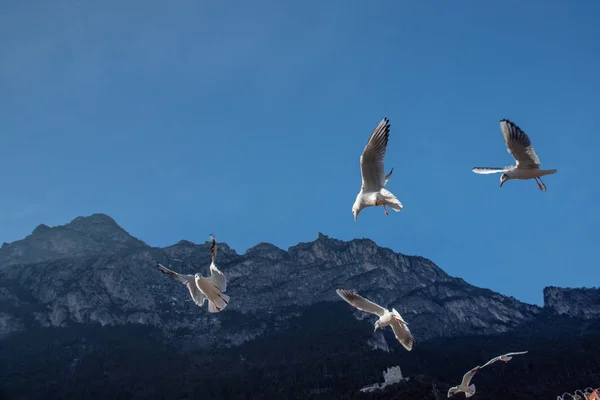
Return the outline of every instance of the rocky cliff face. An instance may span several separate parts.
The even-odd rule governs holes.
[[[395,307],[409,323],[417,340],[446,336],[505,332],[537,315],[541,309],[485,289],[477,288],[458,278],[451,277],[426,258],[398,254],[389,249],[378,247],[372,240],[360,239],[344,242],[319,234],[315,241],[296,245],[286,250],[262,242],[241,255],[220,242],[217,263],[228,279],[227,293],[231,296],[230,306],[223,312],[215,315],[195,306],[184,286],[159,272],[155,266],[157,261],[183,273],[208,273],[210,246],[208,242],[200,244],[183,241],[166,248],[153,248],[131,236],[109,217],[100,213],[87,217],[78,217],[68,224],[50,228],[42,224],[23,240],[3,245],[0,251],[0,335],[37,327],[63,327],[75,324],[121,325],[129,323],[153,325],[160,328],[169,336],[188,335],[198,347],[213,344],[236,345],[260,335],[268,329],[276,329],[302,313],[304,307],[341,301],[334,292],[337,287],[353,289],[387,307]],[[372,316],[347,308],[347,312],[374,324]]]
[[[600,318],[600,287],[586,288],[560,288],[551,286],[544,288],[543,292],[544,300],[544,309],[562,315],[567,315],[578,318],[589,319]]]

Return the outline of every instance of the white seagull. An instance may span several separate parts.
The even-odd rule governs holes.
[[[490,360],[481,367],[482,368],[483,368],[497,361],[502,361],[506,363],[512,359],[512,356],[517,355],[524,354],[528,353],[528,351],[524,351],[522,352],[512,352],[502,355],[496,357]]]
[[[358,215],[362,209],[371,206],[382,206],[385,213],[387,215],[386,205],[397,212],[401,211],[403,207],[401,202],[389,191],[384,188],[392,173],[393,167],[388,174],[384,176],[384,161],[389,135],[390,126],[387,118],[383,118],[372,133],[368,142],[363,151],[360,160],[362,179],[362,185],[360,190],[352,207],[352,213],[356,222]]]
[[[499,122],[503,134],[508,152],[516,159],[516,165],[501,168],[476,167],[471,170],[478,174],[489,174],[502,172],[500,180],[500,188],[508,179],[515,179],[524,180],[534,178],[540,190],[546,191],[546,186],[541,179],[542,176],[553,174],[557,172],[557,169],[547,170],[540,170],[540,161],[533,148],[529,137],[516,125],[508,120],[504,119]]]
[[[394,308],[390,311],[362,297],[355,292],[344,289],[337,289],[336,292],[341,298],[359,310],[371,313],[379,316],[380,317],[375,323],[374,328],[374,332],[380,328],[390,325],[394,333],[397,340],[403,345],[406,350],[411,351],[415,340],[410,331],[406,322]]]
[[[458,392],[464,392],[466,399],[474,395],[476,391],[476,388],[474,384],[470,384],[470,382],[473,377],[482,366],[476,366],[464,375],[461,383],[457,386],[451,387],[448,391],[447,397],[449,398],[453,396]]]
[[[211,249],[212,260],[210,267],[211,276],[205,277],[198,273],[191,275],[186,275],[180,274],[169,269],[158,263],[158,268],[164,273],[172,276],[185,285],[186,285],[193,300],[197,306],[201,307],[204,303],[205,299],[208,299],[208,312],[215,313],[222,311],[228,305],[230,297],[224,294],[227,283],[224,274],[216,267],[215,262],[217,251],[217,247],[215,237],[211,235],[212,244]]]

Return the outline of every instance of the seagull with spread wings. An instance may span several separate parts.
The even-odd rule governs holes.
[[[169,269],[158,263],[158,268],[164,273],[173,277],[186,285],[195,304],[200,307],[203,305],[205,300],[208,300],[208,312],[215,313],[222,311],[228,305],[230,297],[224,294],[226,290],[227,281],[223,273],[216,267],[215,262],[217,251],[217,246],[215,238],[212,234],[211,237],[212,242],[211,249],[211,255],[212,259],[210,267],[211,276],[205,277],[198,273],[191,275],[186,275],[180,274]]]
[[[403,345],[406,350],[411,351],[415,340],[410,331],[406,322],[394,308],[390,311],[372,302],[352,291],[340,288],[335,291],[341,298],[359,310],[371,313],[380,317],[376,322],[374,328],[374,332],[380,328],[390,325],[397,340]]]
[[[393,167],[388,174],[384,176],[384,162],[389,136],[390,125],[387,118],[383,118],[372,133],[368,142],[360,158],[360,162],[362,178],[362,185],[360,190],[352,207],[352,213],[356,222],[358,215],[362,209],[372,206],[382,206],[385,214],[388,215],[386,208],[387,205],[392,209],[397,212],[401,211],[403,207],[401,202],[397,199],[395,195],[386,189],[385,187],[393,171]]]
[[[521,352],[512,352],[502,355],[495,357],[484,364],[481,368],[483,368],[497,361],[502,361],[506,363],[511,360],[514,355],[519,355],[528,353],[528,351],[523,351]]]
[[[489,174],[502,172],[500,180],[500,188],[507,180],[514,179],[524,180],[529,179],[535,179],[539,189],[545,191],[546,186],[541,179],[542,176],[553,174],[557,172],[557,169],[545,170],[540,169],[540,161],[533,148],[530,140],[526,133],[520,129],[517,125],[506,119],[502,119],[500,123],[501,130],[507,147],[507,151],[513,156],[516,161],[516,165],[502,168],[475,167],[471,170],[478,174]]]
[[[466,398],[473,396],[476,392],[476,388],[474,384],[470,384],[470,382],[473,377],[482,366],[477,366],[464,374],[461,384],[457,386],[451,387],[448,391],[447,397],[449,398],[453,396],[458,392],[464,392]]]

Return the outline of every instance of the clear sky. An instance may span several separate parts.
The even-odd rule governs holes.
[[[316,239],[318,231],[345,240],[367,237],[398,252],[429,257],[452,276],[540,305],[543,286],[591,286],[600,282],[597,257],[600,234],[598,168],[595,158],[600,144],[600,131],[595,123],[600,114],[600,2],[595,0],[561,1],[552,0],[464,1],[190,1],[7,1],[0,2],[0,242],[22,239],[39,224],[57,225],[95,212],[107,213],[133,235],[155,246],[166,246],[183,239],[204,243],[212,233],[241,253],[258,242],[270,242],[282,248]],[[385,115],[392,123],[385,168],[396,167],[387,187],[404,203],[404,210],[386,217],[381,208],[365,209],[355,223],[350,210],[361,185],[359,157],[374,127]],[[515,162],[506,150],[498,124],[501,118],[511,119],[528,133],[544,167],[560,171],[544,179],[549,191],[540,193],[534,181],[511,181],[499,188],[499,175],[476,175],[470,171],[473,166],[505,166]]]

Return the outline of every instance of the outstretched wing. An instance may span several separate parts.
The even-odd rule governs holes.
[[[158,263],[157,265],[160,270],[164,273],[173,277],[185,285],[186,285],[192,298],[192,299],[197,306],[202,306],[206,298],[201,292],[198,288],[195,282],[195,279],[193,275],[183,275],[173,271],[163,266],[162,264]]]
[[[206,279],[210,280],[222,293],[226,291],[227,282],[224,274],[218,269],[214,263],[211,263],[210,270],[211,274],[212,275]]]
[[[386,185],[388,181],[391,176],[394,169],[394,167],[392,167],[388,174],[384,177],[384,186]]]
[[[211,233],[211,239],[212,243],[211,248],[211,253],[212,259],[210,267],[211,276],[205,279],[210,280],[212,284],[216,286],[221,292],[226,292],[226,286],[227,282],[224,274],[217,268],[215,263],[217,252],[217,245],[215,237]]]
[[[511,352],[504,355],[505,356],[511,356],[525,354],[529,352],[527,351],[524,351],[520,352]]]
[[[500,360],[501,356],[498,356],[491,359],[487,362],[480,367],[482,368],[486,367]]]
[[[526,169],[532,169],[539,168],[540,164],[540,161],[533,148],[529,137],[516,125],[508,120],[504,119],[500,121],[501,130],[504,137],[508,152],[515,158],[517,168]]]
[[[191,275],[183,275],[169,269],[170,268],[164,267],[161,263],[157,263],[157,267],[165,274],[169,275],[173,277],[179,281],[184,284],[187,284],[190,279],[193,280],[194,277]]]
[[[217,245],[215,237],[211,234],[210,236],[212,244],[211,245],[211,253],[212,263],[215,263],[216,258],[217,254]]]
[[[484,364],[481,368],[483,368],[492,364],[500,360],[505,357],[511,357],[515,355],[519,355],[528,353],[528,351],[525,351],[521,352],[514,352],[506,353],[506,354],[495,357]]]
[[[383,118],[372,133],[368,142],[364,149],[360,159],[362,179],[362,190],[368,192],[377,191],[385,186],[384,167],[384,160],[389,137],[390,124],[387,118]]]
[[[468,387],[470,384],[470,382],[473,377],[481,367],[480,366],[476,366],[465,374],[463,377],[462,381],[462,385],[463,385]]]
[[[505,172],[510,168],[503,168],[483,167],[475,167],[471,170],[475,173],[480,174],[489,174]]]
[[[344,300],[356,308],[363,311],[375,314],[381,317],[388,310],[364,298],[356,293],[356,292],[344,289],[336,289],[336,293]]]
[[[407,351],[411,351],[414,344],[415,340],[410,331],[407,324],[405,323],[403,319],[399,318],[399,320],[394,314],[393,320],[391,324],[392,329],[396,338],[404,347]]]

